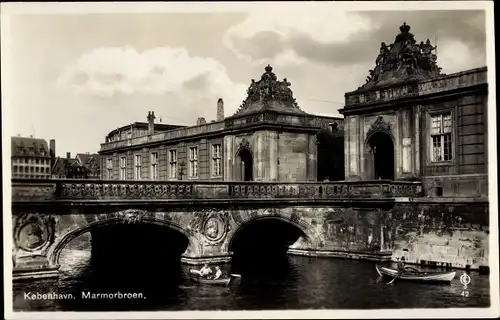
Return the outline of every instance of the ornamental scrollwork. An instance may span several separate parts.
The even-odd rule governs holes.
[[[249,149],[250,149],[250,144],[247,138],[244,137],[240,143],[240,149],[244,148]]]
[[[147,215],[147,211],[141,210],[128,209],[128,210],[121,211],[116,213],[116,217],[121,218],[123,224],[131,224],[140,223],[145,216]]]
[[[382,131],[386,133],[391,134],[391,131],[392,127],[390,122],[386,121],[383,117],[384,116],[378,116],[374,123],[371,125],[366,135],[368,137],[372,134],[378,131]]]

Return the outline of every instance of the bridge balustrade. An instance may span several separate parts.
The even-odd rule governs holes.
[[[381,198],[418,197],[422,195],[422,184],[418,182],[376,180],[372,181],[311,182],[238,182],[216,181],[124,181],[92,180],[64,180],[12,179],[13,201],[37,200],[134,200],[189,199],[198,200],[209,199],[231,200],[244,199],[312,199],[359,198]]]

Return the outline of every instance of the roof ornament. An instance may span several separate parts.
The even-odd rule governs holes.
[[[388,45],[384,42],[381,43],[378,56],[375,61],[375,67],[369,70],[369,74],[366,79],[366,83],[359,89],[368,88],[377,85],[410,78],[419,79],[425,79],[443,75],[437,64],[437,57],[434,51],[437,47],[432,45],[429,39],[424,43],[423,41],[418,44],[411,32],[410,34],[411,27],[405,21],[399,28],[400,32],[396,37],[394,43]]]
[[[243,101],[235,115],[237,115],[249,110],[256,110],[256,106],[258,103],[259,107],[270,108],[277,105],[289,110],[293,110],[303,112],[298,105],[294,97],[291,88],[290,90],[291,83],[285,78],[281,81],[279,81],[271,66],[269,64],[264,68],[265,72],[261,76],[260,81],[255,81],[255,79],[251,79],[251,83],[247,90],[247,98]]]

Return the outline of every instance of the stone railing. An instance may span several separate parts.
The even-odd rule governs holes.
[[[298,183],[276,182],[224,182],[202,181],[180,181],[176,182],[164,181],[117,181],[95,180],[40,180],[12,179],[13,201],[44,201],[73,200],[77,201],[136,200],[152,200],[185,199],[199,200],[208,199],[232,200],[243,199],[314,199],[369,198],[417,197],[422,194],[421,182],[373,181],[339,182],[306,182]]]
[[[359,105],[378,102],[387,102],[405,98],[428,95],[430,94],[464,88],[487,83],[487,67],[464,71],[428,80],[420,81],[414,81],[393,86],[366,91],[354,91],[346,94],[346,108]]]

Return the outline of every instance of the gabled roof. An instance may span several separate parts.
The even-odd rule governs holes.
[[[78,153],[75,158],[78,162],[79,164],[84,166],[93,162],[98,162],[99,158],[100,160],[100,155],[95,153],[91,154],[88,154]]]
[[[269,65],[265,69],[265,73],[262,74],[261,79],[256,82],[253,78],[247,92],[247,97],[238,110],[233,116],[237,116],[254,113],[265,110],[270,110],[285,113],[307,114],[301,110],[296,101],[290,88],[291,83],[285,78],[283,81],[279,81],[276,75],[272,72],[273,68]]]
[[[75,164],[75,162],[77,162],[75,158],[70,158],[56,157],[55,161],[52,167],[52,172],[64,171],[64,169],[66,166],[70,166]]]

